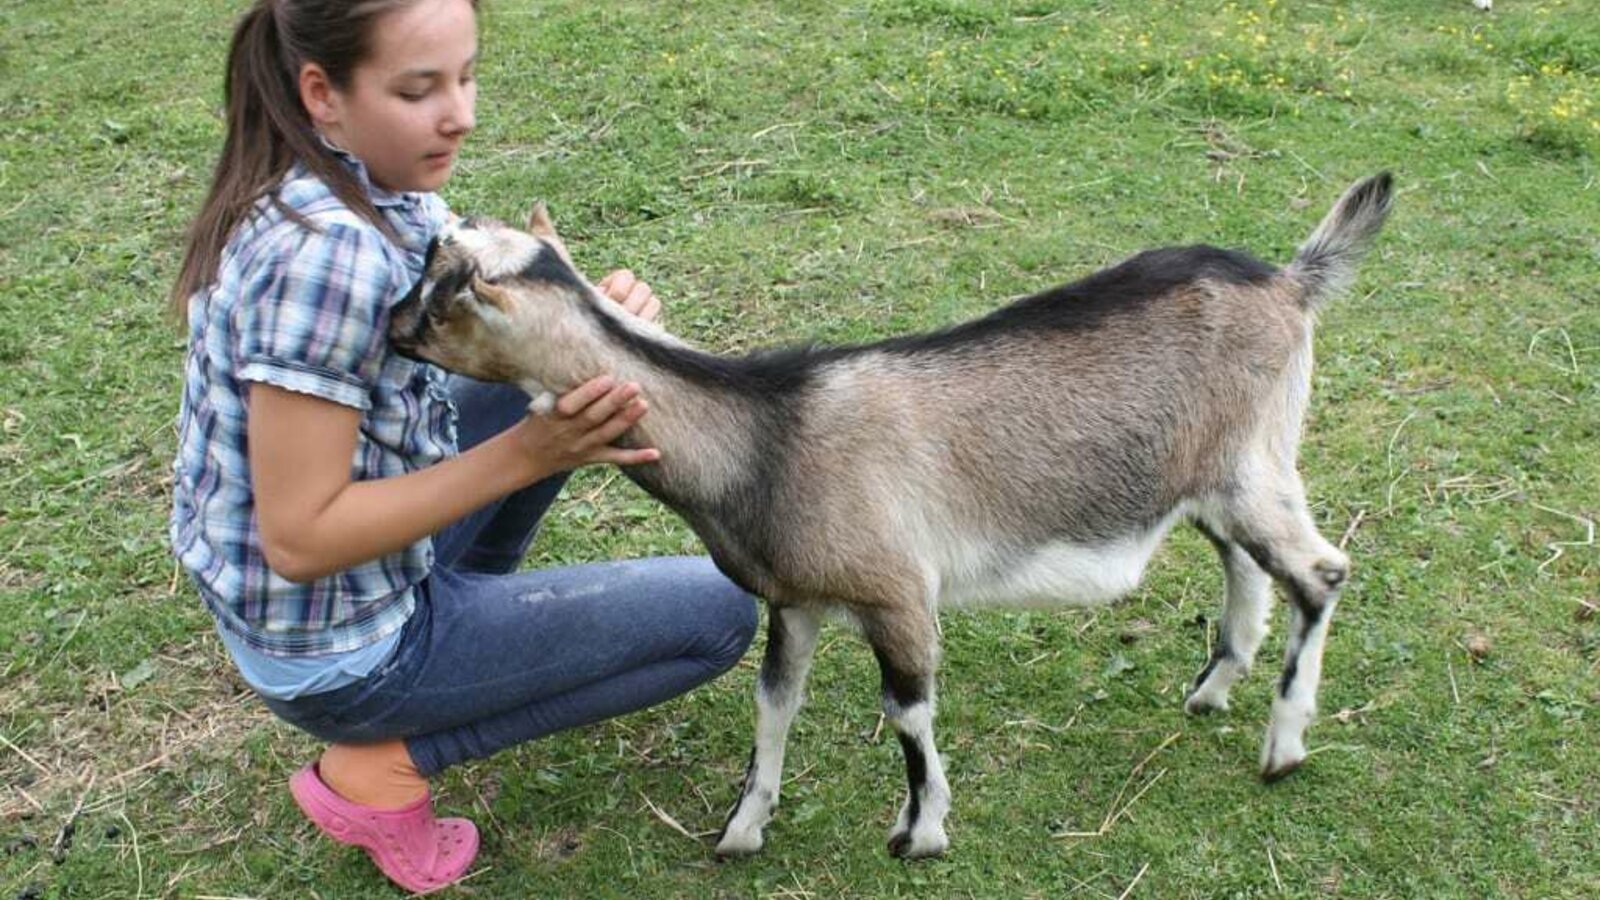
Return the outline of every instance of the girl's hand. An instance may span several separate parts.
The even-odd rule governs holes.
[[[661,313],[662,305],[647,283],[637,279],[630,270],[623,269],[612,272],[603,278],[596,286],[605,295],[621,304],[626,311],[646,321],[656,321]]]
[[[648,410],[648,404],[639,396],[640,388],[636,383],[617,384],[610,376],[600,376],[573,389],[559,398],[550,414],[530,414],[515,428],[526,456],[536,469],[536,478],[594,463],[633,465],[660,460],[660,452],[653,448],[621,448],[610,445],[637,423]]]

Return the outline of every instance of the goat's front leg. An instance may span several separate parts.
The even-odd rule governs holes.
[[[939,648],[932,610],[919,599],[902,606],[873,609],[859,613],[863,628],[879,663],[882,676],[882,700],[885,717],[892,723],[904,753],[908,780],[908,796],[889,835],[888,848],[893,855],[907,859],[940,855],[949,846],[943,823],[950,806],[950,793],[934,739],[935,677]]]
[[[820,628],[819,616],[810,609],[770,607],[767,645],[757,684],[757,734],[740,797],[723,828],[715,852],[721,856],[746,855],[760,851],[764,842],[763,831],[778,803],[786,739],[793,720],[803,701],[803,690],[813,657]]]

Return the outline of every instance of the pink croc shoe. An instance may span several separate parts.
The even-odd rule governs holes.
[[[474,859],[479,847],[479,834],[471,821],[459,818],[436,819],[431,810],[431,794],[401,809],[385,810],[356,804],[336,794],[321,778],[315,762],[290,778],[290,791],[298,807],[321,830],[338,842],[363,848],[387,877],[409,891],[420,893],[436,890],[459,879]]]

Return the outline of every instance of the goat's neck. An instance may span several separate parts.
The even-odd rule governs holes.
[[[732,390],[690,380],[649,359],[590,314],[567,317],[531,347],[533,376],[547,389],[561,393],[601,375],[611,375],[617,383],[636,382],[649,406],[649,413],[617,443],[628,446],[653,447],[661,451],[660,463],[629,468],[628,473],[667,502],[695,506],[715,503],[751,471],[757,415],[751,399]],[[686,349],[686,345],[654,325],[613,309],[603,300],[594,311],[639,341],[674,349]]]

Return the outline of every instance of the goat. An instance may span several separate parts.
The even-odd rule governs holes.
[[[652,410],[620,443],[660,448],[660,462],[627,468],[627,475],[689,522],[724,574],[770,603],[769,635],[757,683],[757,732],[742,791],[715,847],[720,856],[756,852],[777,802],[786,735],[798,709],[824,612],[841,611],[859,626],[881,669],[883,710],[904,751],[910,790],[889,836],[893,855],[920,858],[944,852],[950,793],[933,735],[939,604],[1106,603],[1133,590],[1168,528],[1182,518],[1196,523],[1221,557],[1226,589],[1219,638],[1185,702],[1190,713],[1227,709],[1230,688],[1250,667],[1267,629],[1272,579],[1288,596],[1291,620],[1287,651],[1261,757],[1261,775],[1275,781],[1304,761],[1329,621],[1350,569],[1346,555],[1316,532],[1295,463],[1310,386],[1314,311],[1346,286],[1392,205],[1392,179],[1387,171],[1352,185],[1282,270],[1242,253],[1202,245],[1147,251],[1076,282],[1019,300],[987,316],[942,330],[860,346],[791,348],[732,358],[702,353],[606,300],[575,268],[541,203],[523,232],[489,220],[460,219],[435,239],[421,281],[392,313],[389,334],[398,351],[479,378],[519,383],[546,409],[550,398],[604,372],[640,384]]]

